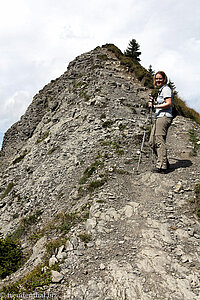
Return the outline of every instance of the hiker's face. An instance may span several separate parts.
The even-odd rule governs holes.
[[[164,79],[161,74],[157,74],[155,78],[156,86],[159,87],[163,86],[164,84]]]

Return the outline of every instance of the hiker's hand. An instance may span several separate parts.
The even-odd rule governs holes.
[[[148,106],[152,108],[153,106],[154,99],[150,93],[149,95],[149,99]]]
[[[152,109],[153,105],[152,101],[149,101],[148,103],[149,107],[151,107]]]

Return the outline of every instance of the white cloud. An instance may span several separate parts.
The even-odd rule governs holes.
[[[0,108],[0,124],[1,132],[5,130],[10,124],[10,119],[14,122],[18,120],[20,115],[21,116],[24,113],[29,103],[30,96],[28,92],[26,91],[21,90],[14,92],[14,94],[10,96],[12,97],[7,98],[5,102],[1,103]]]

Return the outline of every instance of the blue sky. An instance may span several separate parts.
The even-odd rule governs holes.
[[[69,62],[79,55],[106,43],[113,43],[123,51],[127,48],[129,41],[134,38],[139,43],[141,52],[141,64],[147,68],[151,64],[154,70],[164,70],[176,86],[180,96],[186,101],[187,105],[200,112],[200,91],[199,87],[200,77],[200,0],[184,0],[180,1],[168,0],[163,1],[151,0],[127,0],[123,1],[119,0],[37,0],[0,0],[1,7],[0,14],[0,109],[0,137],[12,124],[18,120],[31,102],[33,97],[43,86],[59,76],[66,70]]]

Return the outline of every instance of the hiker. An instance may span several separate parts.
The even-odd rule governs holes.
[[[158,95],[155,100],[149,101],[149,108],[155,108],[155,121],[150,136],[149,143],[153,150],[155,154],[157,159],[156,164],[156,168],[152,172],[162,173],[166,173],[167,169],[169,169],[169,163],[167,157],[166,139],[168,130],[171,124],[172,120],[172,91],[167,84],[168,80],[166,74],[162,71],[158,71],[155,75],[154,80],[154,84],[158,89]]]

